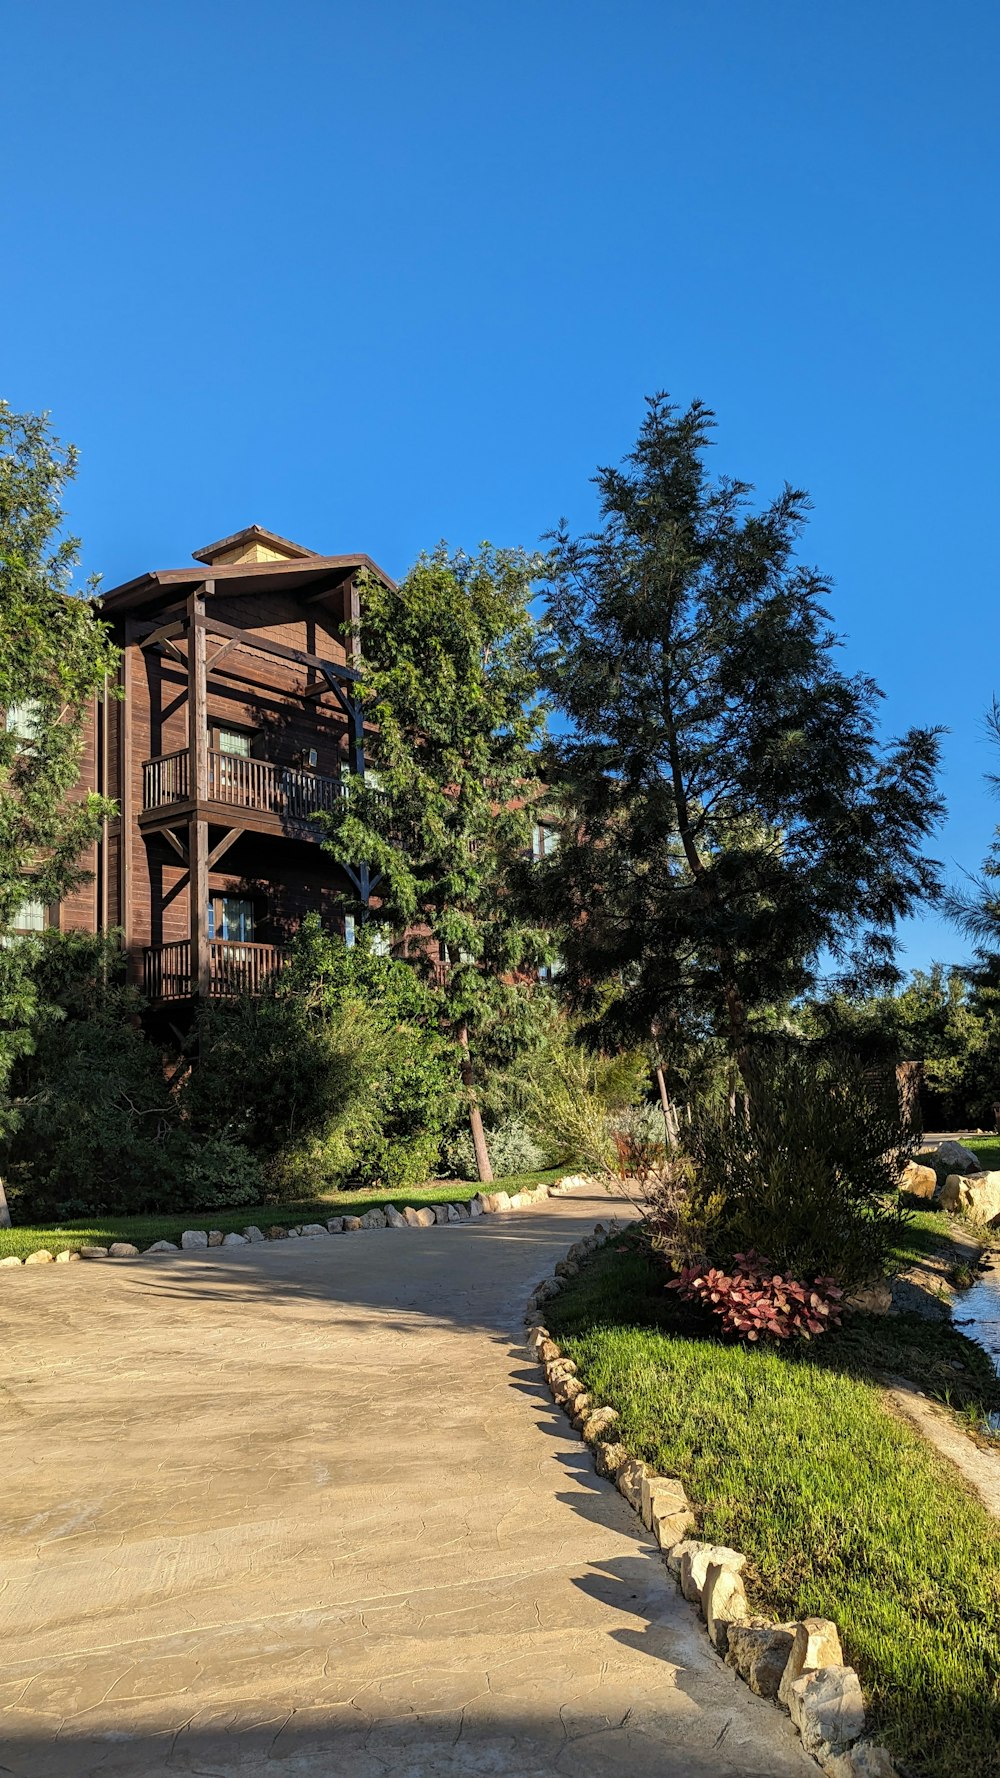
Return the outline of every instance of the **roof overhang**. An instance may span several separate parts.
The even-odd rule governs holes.
[[[298,560],[198,566],[148,572],[105,592],[100,598],[101,609],[109,614],[125,613],[158,603],[168,594],[178,596],[207,586],[209,596],[287,591],[322,602],[324,593],[334,591],[356,575],[366,571],[387,586],[396,584],[367,554],[337,556],[311,556]]]

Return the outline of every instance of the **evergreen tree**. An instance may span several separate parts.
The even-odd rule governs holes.
[[[922,856],[920,842],[939,817],[937,732],[918,728],[885,745],[876,734],[877,687],[869,677],[839,671],[826,603],[830,582],[794,557],[809,502],[791,486],[760,511],[751,507],[749,484],[708,474],[705,458],[714,416],[697,401],[683,414],[662,395],[652,398],[636,446],[623,467],[598,471],[602,527],[578,539],[560,529],[553,542],[544,678],[571,729],[555,749],[554,774],[566,787],[564,844],[539,872],[542,915],[561,927],[565,985],[579,1006],[594,1000],[599,983],[620,984],[601,1022],[622,1037],[655,1038],[660,1052],[718,1031],[745,1075],[754,1023],[807,991],[824,957],[845,981],[891,982],[898,919],[938,891],[935,867]]]
[[[545,720],[537,695],[533,621],[528,609],[534,563],[523,553],[484,546],[476,557],[440,549],[421,558],[399,586],[388,587],[370,578],[362,592],[363,691],[374,771],[351,779],[343,807],[327,819],[327,849],[345,867],[367,862],[376,918],[390,924],[414,965],[435,985],[442,1024],[457,1044],[479,1174],[484,1182],[493,1178],[481,1113],[479,1077],[497,1045],[508,1050],[530,1018],[525,986],[547,953],[543,934],[520,916],[509,888],[511,868],[530,846],[531,804],[538,793],[536,750]],[[366,914],[360,893],[353,911]]]
[[[72,584],[77,561],[78,540],[61,536],[63,490],[76,471],[76,452],[53,437],[46,416],[19,415],[0,402],[0,1105],[6,1092],[11,1065],[27,1044],[34,1003],[30,947],[9,942],[19,911],[28,899],[45,904],[57,901],[85,875],[80,862],[83,851],[96,838],[110,805],[94,794],[75,795],[87,705],[115,670],[117,658],[91,597],[75,594]],[[0,1223],[7,1217],[0,1187]]]

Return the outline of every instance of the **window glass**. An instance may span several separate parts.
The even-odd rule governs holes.
[[[208,906],[208,938],[235,942],[252,943],[254,939],[254,912],[252,900],[243,897],[223,895],[210,898]]]
[[[355,945],[356,933],[355,917],[350,913],[344,915],[344,936],[346,947],[351,948]]]
[[[42,900],[36,897],[28,897],[20,906],[15,913],[12,924],[14,931],[19,933],[40,932],[46,929],[45,906]]]
[[[554,828],[541,823],[535,823],[532,828],[532,856],[538,860],[551,855],[558,849],[559,841],[558,831]]]
[[[390,947],[391,935],[388,926],[380,925],[371,928],[371,951],[375,956],[386,957],[390,956]]]
[[[26,742],[36,742],[40,731],[42,718],[42,709],[39,699],[29,699],[7,707],[5,723],[6,730]]]
[[[252,735],[245,731],[219,729],[215,730],[215,746],[217,751],[228,754],[246,758],[251,757]]]

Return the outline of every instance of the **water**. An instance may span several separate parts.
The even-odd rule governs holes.
[[[961,1331],[985,1348],[1000,1376],[1000,1268],[980,1275],[978,1281],[968,1290],[957,1295],[954,1304],[954,1321]],[[990,1429],[1000,1435],[1000,1410],[988,1416]],[[1000,1254],[995,1261],[1000,1266]]]

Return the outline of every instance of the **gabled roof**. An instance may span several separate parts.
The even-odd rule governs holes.
[[[208,583],[219,593],[263,593],[281,590],[300,592],[318,600],[363,569],[391,588],[393,581],[369,556],[362,554],[327,556],[305,553],[298,558],[232,563],[149,571],[106,591],[101,597],[101,606],[109,613],[128,612],[162,600],[164,593],[184,594]]]
[[[307,558],[313,556],[315,552],[256,524],[252,524],[193,553],[193,559],[211,565],[224,556],[232,556],[243,548],[248,551],[255,546],[261,546],[283,558]]]

